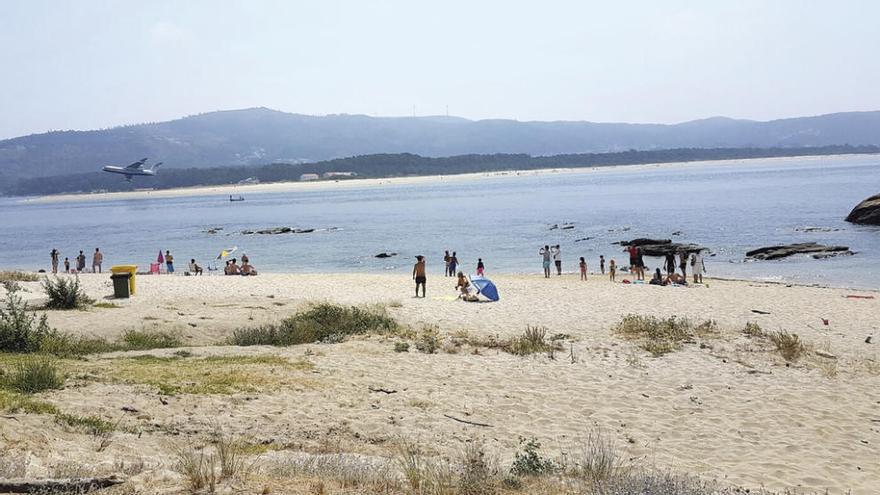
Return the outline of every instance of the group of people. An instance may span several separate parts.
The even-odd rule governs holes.
[[[557,275],[562,275],[562,262],[560,245],[551,246],[546,245],[538,251],[542,257],[543,263],[543,270],[545,278],[550,278],[551,274],[551,260],[556,267]]]
[[[648,283],[654,285],[687,285],[687,271],[690,264],[694,284],[703,284],[703,275],[706,269],[701,250],[698,249],[694,251],[682,250],[666,253],[664,259],[664,266],[666,273],[664,277],[659,266]],[[641,281],[645,280],[645,271],[646,267],[643,257],[643,249],[638,246],[631,245],[624,250],[629,254],[630,266],[630,271],[636,279]],[[614,273],[616,269],[614,260],[611,260],[612,268],[611,281],[615,278]],[[677,268],[681,271],[680,275],[676,272]]]
[[[238,265],[238,260],[235,258],[226,261],[226,264],[224,268],[224,275],[233,275],[250,276],[257,275],[257,271],[249,262],[248,255],[244,254],[241,259],[241,266]]]
[[[444,274],[445,277],[457,277],[457,282],[456,289],[461,291],[462,297],[469,294],[469,289],[470,284],[463,271],[457,271],[460,263],[454,250],[451,255],[447,249],[444,254],[445,269]],[[416,297],[425,297],[426,287],[426,258],[422,255],[418,255],[412,271],[412,278],[415,282],[416,286]],[[485,264],[482,258],[478,258],[475,269],[476,275],[482,278],[485,274]],[[421,296],[419,296],[419,291],[421,287]]]
[[[86,265],[87,259],[83,250],[80,250],[78,255],[74,258],[75,265],[72,269],[69,257],[65,257],[63,261],[64,273],[83,273],[87,272]],[[92,257],[91,271],[94,273],[102,273],[103,253],[97,247]],[[53,248],[50,253],[52,274],[58,273],[61,254],[58,249]]]

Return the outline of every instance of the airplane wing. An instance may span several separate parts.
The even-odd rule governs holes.
[[[127,166],[126,169],[140,169],[144,164],[147,160],[147,158],[144,158],[140,160],[131,164],[131,165]]]

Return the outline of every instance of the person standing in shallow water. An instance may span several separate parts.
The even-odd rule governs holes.
[[[416,256],[417,262],[414,264],[412,276],[415,283],[415,297],[419,297],[419,288],[421,285],[422,291],[422,298],[424,298],[426,293],[426,265],[425,258],[421,255]]]
[[[444,256],[445,270],[445,274],[443,274],[447,277],[451,276],[450,269],[450,265],[452,257],[451,256],[448,250],[446,250]]]
[[[560,245],[555,245],[552,249],[554,263],[557,271],[557,275],[560,276],[562,275],[562,267],[561,250]]]
[[[476,271],[477,275],[482,277],[484,274],[485,267],[482,258],[478,258],[478,262],[477,264]]]
[[[50,252],[52,271],[53,274],[57,274],[59,261],[60,253],[57,249],[53,248],[51,252]]]
[[[605,273],[605,260],[604,255],[600,255],[599,261],[600,265],[600,270],[602,275],[606,274]]]
[[[453,252],[450,258],[450,266],[449,264],[450,276],[453,276],[452,277],[456,276],[456,272],[459,262],[457,258],[457,253],[453,251]]]
[[[78,273],[82,273],[85,269],[86,263],[86,258],[82,250],[81,251],[80,249],[79,254],[76,258],[76,269]]]
[[[173,257],[168,249],[167,251],[166,249],[165,260],[167,271],[167,273],[171,274],[174,273]]]
[[[65,273],[70,273],[70,263],[69,258],[65,257],[64,261]]]

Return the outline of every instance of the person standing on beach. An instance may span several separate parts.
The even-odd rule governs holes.
[[[56,249],[54,247],[50,253],[52,270],[52,274],[57,274],[59,261],[60,252]]]
[[[102,273],[102,269],[103,255],[97,247],[93,256],[92,271],[94,273]]]
[[[645,266],[643,256],[643,251],[641,247],[637,247],[636,252],[637,250],[636,259],[636,272],[637,280],[644,280],[645,276]]]
[[[477,275],[481,277],[484,275],[484,271],[485,267],[482,258],[478,258],[478,261],[476,271]]]
[[[602,275],[606,274],[605,273],[605,260],[604,255],[600,255],[599,264],[600,262],[600,270]]]
[[[688,255],[687,251],[682,250],[679,254],[679,267],[681,270],[683,279],[686,281],[687,279],[686,269],[687,270]]]
[[[562,271],[562,267],[561,252],[560,245],[557,245],[552,248],[553,256],[554,263],[557,271],[557,275],[561,277]]]
[[[450,258],[450,263],[449,268],[450,272],[450,276],[455,276],[457,267],[459,263],[458,261],[456,252],[453,251],[453,252]]]
[[[609,280],[613,282],[615,281],[616,271],[616,263],[615,259],[612,258],[610,261],[609,268]]]
[[[550,267],[552,254],[549,245],[545,245],[544,248],[540,249],[538,253],[542,256],[543,262],[543,269],[545,278],[550,278]]]
[[[637,274],[637,269],[638,247],[634,245],[629,245],[625,250],[629,255],[629,267],[630,273]]]
[[[70,262],[68,257],[65,257],[64,261],[65,273],[70,273]]]
[[[669,251],[665,256],[665,268],[668,276],[675,272],[675,253]]]
[[[165,260],[167,271],[167,273],[171,274],[174,273],[173,258],[169,250],[166,250],[165,256]]]
[[[451,256],[448,250],[446,250],[444,256],[445,270],[445,274],[443,275],[447,277],[451,276],[450,269],[450,265],[452,257]]]
[[[706,271],[704,261],[702,255],[700,251],[697,251],[692,254],[691,259],[691,263],[693,274],[693,280],[695,284],[700,283],[698,284],[703,284],[703,274]]]
[[[76,268],[78,273],[82,273],[85,269],[86,265],[86,258],[82,250],[80,250],[78,255],[76,259]]]
[[[580,257],[579,267],[580,271],[580,276],[582,281],[586,281],[587,279],[587,264],[584,258],[585,257]]]
[[[426,293],[426,265],[425,258],[421,255],[416,256],[417,262],[414,264],[412,277],[415,282],[415,297],[419,297],[419,285],[422,289],[422,298],[424,298]]]

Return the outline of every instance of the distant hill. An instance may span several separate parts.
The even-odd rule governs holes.
[[[761,122],[717,117],[672,125],[575,122],[524,122],[509,120],[470,120],[453,117],[371,117],[359,115],[310,116],[280,112],[264,108],[254,108],[201,114],[167,122],[134,125],[94,131],[64,131],[26,136],[0,141],[0,181],[90,172],[109,164],[126,164],[143,157],[165,162],[165,168],[236,166],[281,162],[288,163],[312,162],[357,155],[385,153],[411,153],[429,157],[497,153],[526,154],[534,156],[680,148],[788,148],[836,145],[880,145],[880,111],[842,113]]]

